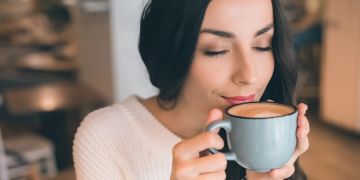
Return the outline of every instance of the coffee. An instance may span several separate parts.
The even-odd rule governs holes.
[[[232,108],[227,111],[232,115],[241,117],[252,118],[266,118],[277,117],[290,114],[296,111],[292,108],[280,104],[274,103],[269,103],[265,102],[263,103],[249,103],[238,105]]]

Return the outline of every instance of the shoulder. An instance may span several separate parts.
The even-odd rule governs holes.
[[[115,140],[127,139],[127,136],[130,136],[131,132],[130,133],[131,129],[135,128],[132,122],[135,119],[132,115],[131,110],[137,108],[133,106],[136,105],[136,98],[132,97],[124,101],[124,102],[105,107],[94,111],[88,114],[81,123],[76,133],[74,143],[76,146],[81,141],[85,140],[89,140],[97,142],[103,145],[109,146],[115,143]]]
[[[73,144],[73,155],[75,168],[78,179],[99,179],[107,177],[121,177],[121,168],[117,162],[122,162],[122,157],[116,154],[122,150],[118,148],[121,142],[125,142],[129,135],[129,132],[122,128],[129,122],[123,112],[123,108],[121,104],[116,104],[93,111],[86,116],[77,130]]]
[[[88,114],[81,123],[80,127],[78,128],[78,132],[83,130],[87,130],[97,132],[103,132],[109,130],[113,128],[116,128],[116,126],[122,126],[122,124],[126,124],[127,119],[124,116],[121,105],[116,104],[111,106],[105,107],[94,111]]]
[[[85,127],[94,127],[98,128],[103,127],[103,128],[110,125],[114,125],[113,123],[117,124],[125,121],[123,109],[124,109],[123,105],[119,104],[116,104],[99,109],[98,109],[88,114],[84,119],[81,124],[80,128]]]
[[[96,110],[90,113],[85,117],[80,126],[78,130],[79,132],[83,129],[89,129],[102,132],[107,130],[111,130],[111,129],[123,127],[129,124],[133,119],[130,112],[137,108],[133,106],[140,104],[135,97],[129,97],[129,98],[122,102]]]

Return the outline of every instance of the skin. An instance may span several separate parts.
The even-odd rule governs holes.
[[[172,180],[195,179],[226,179],[225,169],[227,162],[223,153],[205,156],[200,156],[201,152],[209,148],[215,148],[220,149],[224,146],[224,142],[216,132],[203,132],[204,128],[210,123],[216,120],[222,119],[224,109],[230,105],[224,97],[245,96],[254,95],[254,101],[259,101],[274,71],[274,58],[270,47],[273,34],[273,11],[271,1],[257,0],[213,0],[209,5],[205,15],[193,61],[190,71],[175,108],[171,110],[162,110],[156,102],[156,96],[143,101],[144,106],[167,128],[184,139],[173,148],[173,164],[171,176]],[[307,135],[310,130],[308,121],[305,115],[307,107],[304,103],[297,106],[299,110],[297,136],[298,144],[295,152],[290,160],[284,167],[265,173],[247,172],[247,179],[284,179],[291,176],[295,170],[293,165],[297,158],[307,150],[309,145]]]

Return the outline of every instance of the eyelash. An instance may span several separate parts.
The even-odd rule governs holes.
[[[216,57],[221,56],[226,54],[229,50],[224,50],[222,51],[206,51],[203,53],[207,56],[212,57]]]
[[[206,51],[203,53],[207,56],[212,57],[216,57],[221,56],[226,54],[229,50],[224,50],[222,51]],[[253,49],[259,52],[265,52],[272,51],[272,47],[268,46],[270,47],[264,47],[266,48],[260,47],[254,47]]]
[[[265,52],[272,51],[272,47],[268,46],[270,47],[264,47],[266,48],[260,47],[254,47],[255,50],[261,52]]]

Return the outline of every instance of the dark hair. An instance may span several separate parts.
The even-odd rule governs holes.
[[[150,80],[153,85],[159,89],[159,99],[166,101],[172,101],[177,99],[185,80],[192,62],[192,57],[195,50],[198,39],[199,33],[205,12],[210,1],[208,0],[151,0],[145,7],[141,18],[139,48],[140,54],[150,75]]]
[[[139,51],[142,58],[149,73],[152,84],[159,89],[159,93],[158,97],[160,101],[176,101],[181,91],[188,74],[193,58],[204,16],[210,0],[150,0],[146,5],[142,14],[140,28]],[[287,28],[287,23],[280,5],[279,0],[272,0],[275,32],[272,42],[273,51],[275,62],[274,72],[261,100],[271,99],[277,102],[288,104],[295,104],[294,94],[297,78],[296,64],[292,50],[289,32]],[[226,172],[228,176],[227,179],[240,179],[244,174],[244,169],[233,162],[229,162]],[[290,179],[306,179],[306,178],[296,162],[296,172]],[[223,138],[227,137],[222,134]]]

